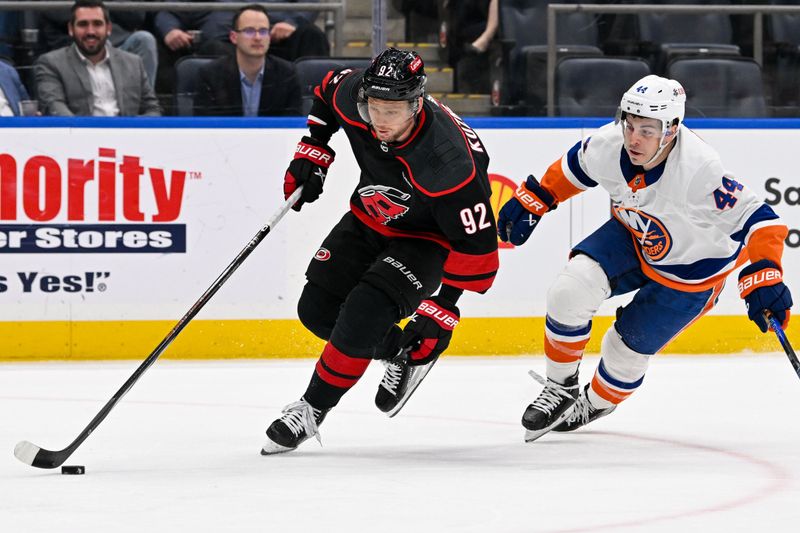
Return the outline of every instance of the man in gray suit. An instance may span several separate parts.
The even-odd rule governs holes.
[[[149,83],[141,58],[133,54],[105,45],[112,30],[107,9],[101,0],[76,0],[71,9],[71,18],[67,28],[74,44],[42,55],[37,61],[34,68],[38,99],[45,115],[66,116],[78,115],[89,116],[160,116],[160,109],[155,94]]]

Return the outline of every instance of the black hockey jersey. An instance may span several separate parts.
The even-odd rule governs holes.
[[[360,221],[375,231],[388,237],[432,239],[450,251],[444,267],[443,284],[483,293],[491,286],[499,266],[496,225],[490,202],[491,190],[487,172],[489,157],[477,134],[448,108],[429,96],[424,99],[418,122],[407,140],[397,143],[382,143],[360,116],[357,107],[357,96],[363,72],[347,69],[329,73],[315,90],[315,99],[307,122],[313,137],[327,143],[333,133],[341,127],[347,135],[361,170],[360,180],[351,197],[351,210]]]

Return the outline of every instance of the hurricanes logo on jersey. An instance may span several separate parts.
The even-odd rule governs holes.
[[[386,225],[392,220],[396,219],[404,215],[410,208],[404,203],[410,199],[411,195],[393,187],[378,185],[361,187],[358,191],[361,201],[366,211],[373,219],[382,224]]]
[[[644,254],[652,261],[658,261],[666,257],[672,246],[672,239],[664,224],[655,217],[644,212],[636,209],[615,205],[613,209],[614,216],[627,227],[639,243]]]

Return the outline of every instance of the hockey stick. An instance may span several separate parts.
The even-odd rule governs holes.
[[[777,319],[773,316],[769,314],[765,315],[775,333],[789,360],[798,377],[800,377],[800,362],[783,329]]]
[[[279,209],[256,234],[179,321],[159,344],[104,406],[70,445],[59,451],[46,450],[28,441],[21,441],[15,446],[14,454],[20,461],[34,467],[48,469],[56,468],[63,464],[100,424],[117,404],[181,332],[269,233],[300,197],[303,187],[298,187]]]

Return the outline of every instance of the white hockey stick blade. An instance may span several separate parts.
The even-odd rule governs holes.
[[[21,441],[15,446],[14,453],[15,457],[22,462],[28,465],[32,465],[35,458],[41,448],[28,441]]]

